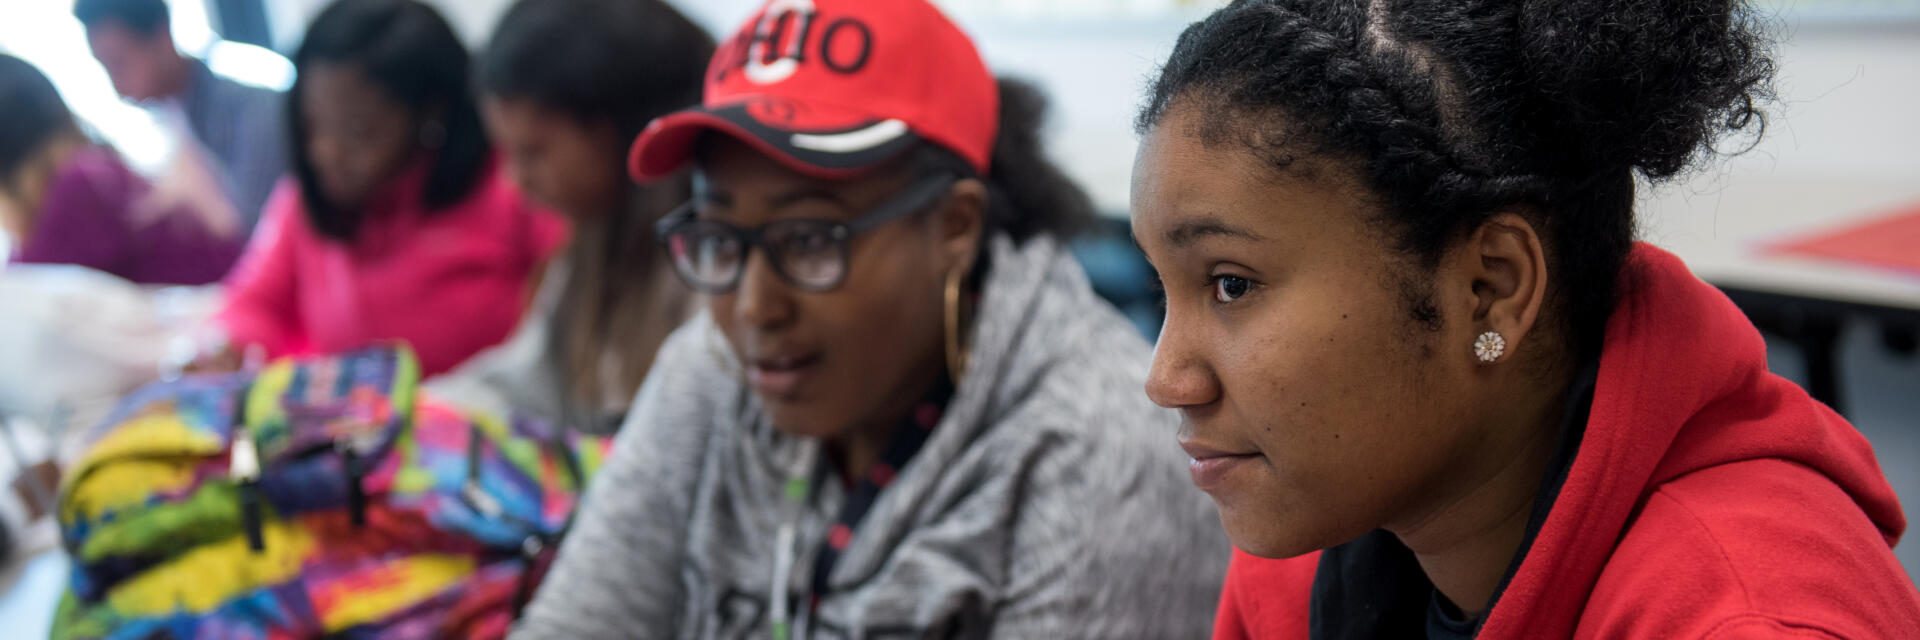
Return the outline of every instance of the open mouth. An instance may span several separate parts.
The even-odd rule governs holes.
[[[812,372],[816,370],[821,360],[821,354],[815,352],[795,356],[761,357],[749,361],[747,369],[748,382],[763,398],[779,400],[793,399]]]

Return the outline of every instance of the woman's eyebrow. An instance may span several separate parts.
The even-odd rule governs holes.
[[[1264,237],[1249,229],[1231,224],[1216,216],[1202,216],[1195,219],[1180,222],[1168,230],[1164,236],[1167,242],[1175,249],[1184,249],[1205,238],[1220,237],[1252,242],[1265,241]]]
[[[773,209],[783,208],[807,200],[822,200],[850,210],[853,208],[837,193],[826,188],[809,186],[781,193],[769,199],[768,203]]]

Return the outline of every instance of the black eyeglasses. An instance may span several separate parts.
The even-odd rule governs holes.
[[[668,253],[678,276],[691,288],[704,294],[725,294],[737,288],[752,247],[761,248],[778,277],[800,290],[812,292],[830,291],[843,284],[848,270],[850,240],[855,236],[906,215],[923,210],[945,195],[958,178],[950,175],[938,175],[919,180],[885,202],[849,222],[812,219],[783,219],[748,229],[696,217],[695,201],[690,201],[656,222],[655,233]]]

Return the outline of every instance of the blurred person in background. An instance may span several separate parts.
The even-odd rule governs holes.
[[[505,338],[518,323],[542,266],[567,240],[566,221],[532,206],[511,184],[486,135],[469,85],[469,55],[439,12],[415,0],[340,0],[317,15],[294,59],[298,75],[287,102],[294,175],[275,194],[245,256],[228,281],[229,299],[217,319],[228,334],[228,349],[202,364],[213,369],[238,366],[238,355],[258,346],[268,356],[340,352],[391,339],[412,344],[426,377],[444,372]]]
[[[106,71],[117,93],[125,99],[157,110],[182,138],[183,151],[176,151],[174,167],[162,178],[168,186],[179,183],[180,199],[193,201],[202,209],[215,208],[203,199],[206,190],[230,207],[248,231],[253,228],[276,182],[285,174],[288,161],[284,141],[282,96],[274,90],[241,83],[214,73],[202,61],[179,53],[172,35],[170,13],[165,0],[75,0],[73,14],[85,27],[89,48]]]
[[[1193,482],[1212,496],[1236,547],[1214,635],[1219,638],[1899,638],[1920,632],[1920,595],[1891,552],[1907,522],[1870,445],[1843,417],[1767,369],[1765,342],[1742,312],[1671,253],[1633,240],[1637,181],[1667,181],[1712,154],[1714,140],[1759,128],[1773,73],[1763,16],[1747,3],[1693,0],[1374,0],[1239,0],[1184,31],[1152,90],[1133,179],[1134,233],[1165,285],[1167,312],[1146,393],[1187,418],[1177,438],[1192,457]]]
[[[1046,100],[1030,85],[995,81],[966,34],[924,0],[774,0],[722,45],[708,70],[704,107],[656,119],[632,149],[631,170],[642,181],[673,178],[692,165],[694,197],[658,227],[678,275],[704,297],[704,311],[668,339],[587,496],[552,571],[516,632],[518,638],[721,637],[1192,637],[1209,629],[1228,550],[1206,498],[1185,485],[1183,457],[1164,440],[1176,422],[1139,393],[1150,349],[1127,319],[1095,295],[1062,238],[1091,221],[1090,199],[1044,156],[1039,133]]]
[[[197,210],[155,199],[147,179],[130,170],[114,150],[93,140],[83,130],[49,79],[29,62],[0,53],[0,133],[0,228],[16,239],[9,261],[23,263],[73,264],[99,270],[136,283],[197,285],[219,281],[233,264],[245,240],[240,229],[223,225]]]
[[[565,215],[573,223],[573,241],[546,271],[528,316],[508,341],[428,384],[428,390],[447,400],[506,413],[509,408],[561,421],[573,429],[602,433],[617,427],[666,335],[684,321],[691,308],[688,291],[676,281],[655,240],[653,222],[691,194],[685,175],[639,187],[625,176],[626,149],[651,119],[699,103],[702,75],[715,47],[710,36],[661,0],[522,0],[509,9],[477,65],[484,117],[515,181],[529,196]]]

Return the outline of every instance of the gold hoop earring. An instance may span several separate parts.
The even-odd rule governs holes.
[[[962,270],[955,270],[947,276],[945,290],[945,318],[944,322],[946,355],[946,362],[951,383],[957,387],[960,383],[967,366],[967,352],[961,342],[961,285],[964,278]]]

